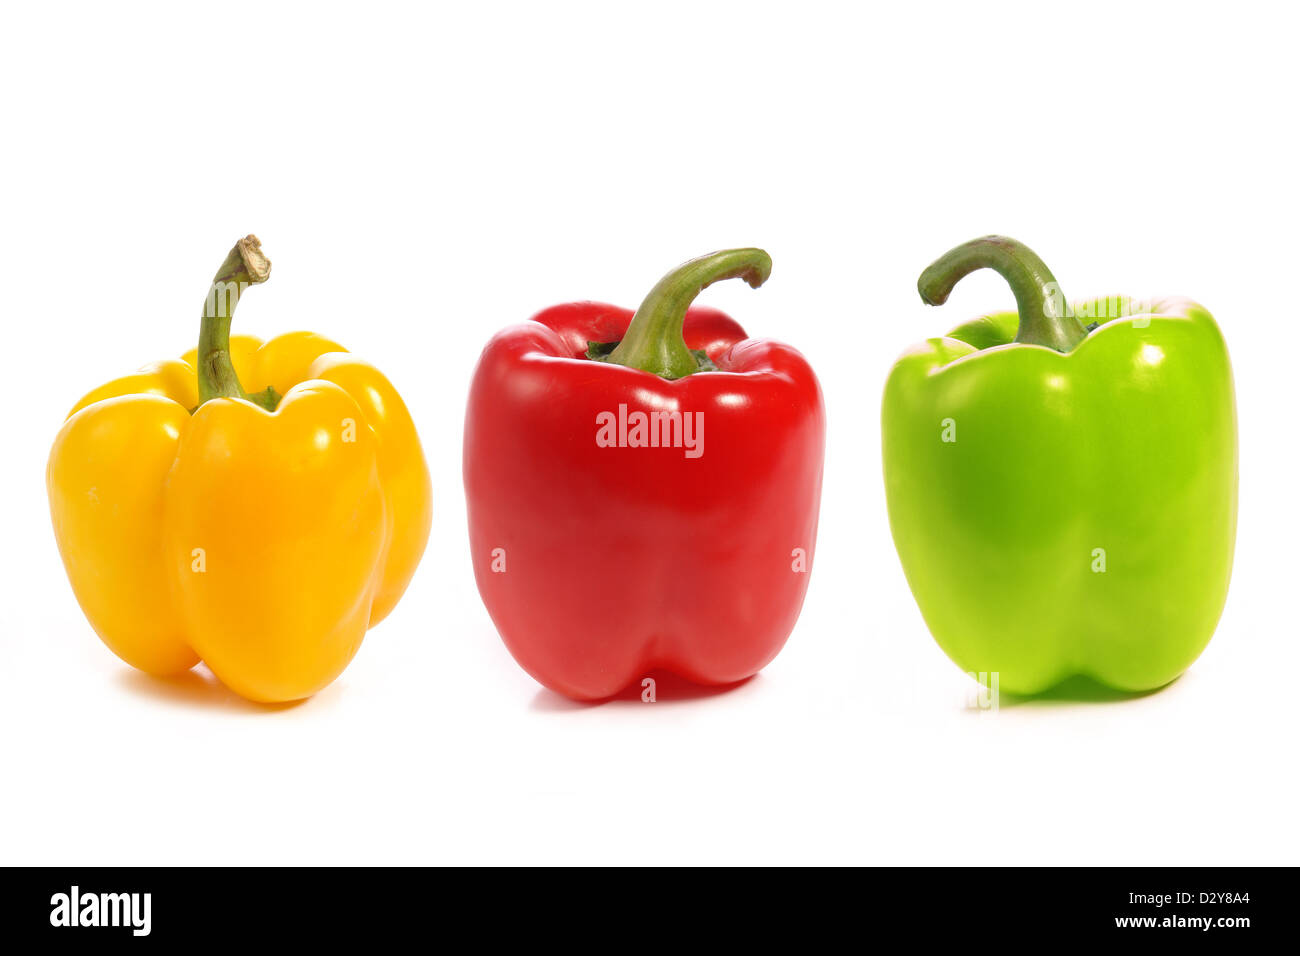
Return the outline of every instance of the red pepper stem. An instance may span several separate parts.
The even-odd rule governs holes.
[[[260,241],[251,234],[236,243],[215,275],[205,301],[199,336],[197,362],[199,404],[218,397],[245,399],[273,411],[280,397],[271,389],[252,395],[244,391],[231,360],[229,338],[232,317],[240,296],[249,285],[263,283],[269,278],[271,263],[261,251]]]
[[[686,311],[702,290],[715,282],[733,278],[743,278],[753,288],[761,286],[771,274],[772,260],[766,252],[755,247],[720,251],[688,261],[663,277],[644,299],[633,318],[626,335],[608,357],[607,361],[652,373],[669,380],[686,377],[699,369],[698,361],[684,341],[683,327]]]
[[[987,236],[960,245],[941,256],[923,271],[918,281],[918,290],[923,301],[930,305],[943,305],[956,284],[968,274],[982,268],[990,268],[1000,274],[1010,285],[1016,300],[1019,319],[1016,343],[1044,346],[1067,354],[1088,336],[1085,327],[1070,311],[1057,281],[1042,260],[1029,248],[1016,240],[1000,236]]]

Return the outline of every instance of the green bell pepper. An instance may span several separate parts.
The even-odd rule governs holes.
[[[955,248],[924,270],[917,286],[926,304],[942,305],[959,279],[979,268],[992,268],[1011,284],[1018,311],[989,314],[909,350],[895,363],[885,387],[882,418],[883,462],[891,530],[906,576],[929,630],[949,657],[967,672],[998,675],[998,688],[1022,695],[1040,694],[1070,677],[1084,677],[1120,691],[1145,691],[1168,684],[1187,669],[1211,639],[1226,599],[1233,557],[1237,507],[1237,431],[1233,383],[1225,342],[1211,314],[1187,298],[1142,304],[1121,296],[1068,305],[1048,268],[1026,246],[1005,237],[984,237]]]

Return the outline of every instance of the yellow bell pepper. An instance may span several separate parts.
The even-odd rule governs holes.
[[[400,395],[380,372],[319,335],[297,331],[262,342],[250,336],[229,336],[231,317],[240,292],[268,278],[270,267],[255,236],[240,240],[219,269],[205,305],[198,348],[179,360],[162,361],[94,390],[75,405],[56,439],[48,462],[47,485],[55,536],[74,592],[91,625],[111,650],[128,663],[154,675],[178,674],[202,660],[227,687],[256,702],[304,699],[332,682],[353,658],[367,629],[382,620],[401,598],[425,549],[431,521],[431,482],[416,431]],[[264,389],[254,394],[243,392],[244,381]]]

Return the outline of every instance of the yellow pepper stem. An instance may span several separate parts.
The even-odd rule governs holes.
[[[245,399],[270,411],[274,410],[281,398],[270,386],[260,392],[251,394],[244,391],[232,363],[229,343],[230,327],[235,307],[244,290],[269,278],[271,263],[261,250],[261,245],[256,236],[250,234],[236,243],[215,275],[205,301],[199,336],[197,363],[199,404],[220,397]]]

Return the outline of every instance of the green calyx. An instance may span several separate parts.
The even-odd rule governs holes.
[[[1088,330],[1070,311],[1059,284],[1045,264],[1031,249],[1016,240],[1001,236],[987,236],[960,245],[941,256],[923,271],[918,280],[918,290],[923,301],[930,305],[943,305],[957,283],[968,274],[981,268],[990,268],[1000,274],[1010,285],[1016,301],[1019,321],[1015,343],[1043,346],[1067,354],[1087,337]]]
[[[585,356],[589,360],[608,362],[612,353],[616,350],[620,343],[619,341],[603,342],[589,341]],[[695,371],[718,371],[717,366],[708,356],[706,351],[702,349],[688,349],[695,362]]]
[[[663,277],[645,298],[636,312],[623,339],[610,348],[611,343],[592,343],[587,357],[646,371],[668,380],[675,380],[697,372],[716,368],[701,351],[688,348],[683,337],[683,327],[686,311],[701,291],[716,282],[739,277],[755,288],[761,286],[770,275],[772,264],[770,256],[759,248],[745,248],[720,251],[688,261]]]
[[[214,398],[241,398],[273,412],[282,397],[270,386],[257,393],[244,392],[232,363],[229,343],[230,327],[234,310],[243,291],[251,285],[263,283],[269,278],[271,263],[261,251],[260,241],[251,234],[236,243],[215,275],[205,301],[199,336],[197,363],[199,405]]]

